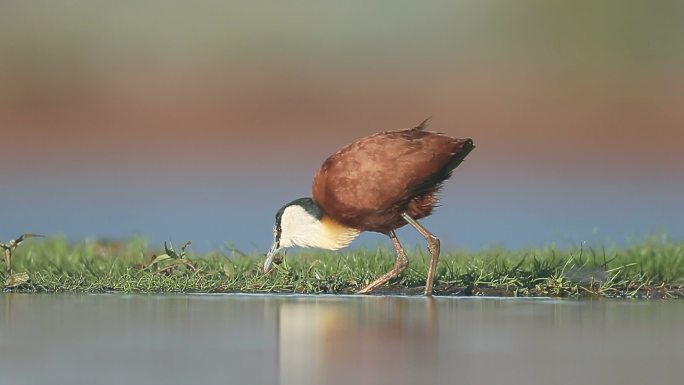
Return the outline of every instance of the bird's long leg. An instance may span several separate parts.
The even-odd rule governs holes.
[[[395,263],[392,269],[359,291],[358,294],[365,294],[369,293],[378,287],[384,284],[394,277],[400,274],[405,270],[409,263],[409,261],[404,251],[402,246],[396,236],[395,232],[392,230],[386,235],[388,235],[396,252],[396,258]]]
[[[440,252],[440,240],[414,219],[404,212],[401,216],[425,238],[431,258],[427,276],[425,291],[425,296],[431,296]]]

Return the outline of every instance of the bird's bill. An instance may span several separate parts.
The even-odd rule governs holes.
[[[278,245],[274,243],[267,253],[266,259],[264,265],[264,273],[268,273],[268,272],[275,257],[281,249]]]

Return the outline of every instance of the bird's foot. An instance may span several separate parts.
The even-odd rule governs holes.
[[[432,235],[426,238],[428,246],[428,250],[431,255],[430,265],[429,265],[427,277],[425,291],[424,293],[427,297],[432,295],[434,283],[440,251],[440,240],[436,237]]]
[[[382,276],[369,284],[361,290],[356,293],[359,294],[368,294],[372,292],[372,291],[388,282],[388,281],[402,273],[408,265],[408,260],[405,258],[399,258],[396,262],[392,270]]]
[[[364,288],[356,292],[356,294],[369,294],[376,288],[369,285]]]
[[[357,292],[357,294],[370,294],[372,291],[386,283],[389,279],[388,277],[386,280],[384,276],[377,279],[366,286],[362,289]]]

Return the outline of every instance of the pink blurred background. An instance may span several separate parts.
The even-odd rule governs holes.
[[[261,251],[269,245],[274,213],[284,202],[310,194],[311,177],[324,158],[354,139],[381,130],[409,127],[432,115],[432,129],[475,140],[477,147],[442,191],[443,206],[425,222],[450,247],[480,248],[487,245],[518,247],[547,243],[618,242],[662,231],[679,238],[684,232],[684,70],[684,4],[679,2],[591,1],[269,2],[197,2],[3,1],[0,7],[0,239],[5,239],[26,231],[64,235],[71,239],[146,236],[153,242],[193,240],[199,249],[219,249],[227,241],[248,252]],[[365,235],[356,244],[385,242],[380,235]],[[419,238],[406,228],[399,234],[410,243],[418,244]]]

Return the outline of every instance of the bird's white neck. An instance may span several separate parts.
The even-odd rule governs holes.
[[[282,217],[281,225],[283,230],[281,235],[280,244],[281,247],[290,247],[294,246],[307,247],[313,247],[330,250],[336,250],[347,246],[359,234],[358,230],[344,226],[324,214],[320,220],[311,215],[301,207],[296,205],[288,207]]]

